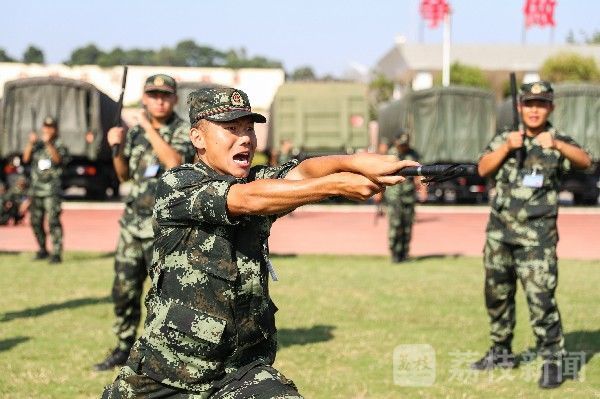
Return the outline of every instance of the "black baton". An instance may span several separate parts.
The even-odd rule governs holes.
[[[426,178],[422,182],[444,182],[458,177],[477,176],[478,174],[476,165],[470,164],[440,164],[436,165],[426,165],[405,167],[398,172],[397,175],[408,177],[413,176],[422,176]]]
[[[117,112],[115,117],[115,121],[113,125],[114,127],[121,126],[121,114],[123,105],[124,95],[127,77],[128,66],[123,66],[123,72],[121,88],[120,96],[117,105]],[[119,145],[114,145],[111,147],[112,157],[114,158],[118,156]]]
[[[516,76],[514,72],[510,72],[510,84],[512,104],[513,118],[513,129],[516,131],[520,131],[520,116],[518,110],[517,91],[516,80]],[[518,168],[522,168],[523,163],[525,156],[525,148],[523,142],[523,146],[515,151],[515,158],[517,162]]]

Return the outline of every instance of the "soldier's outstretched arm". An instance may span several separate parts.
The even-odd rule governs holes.
[[[363,201],[375,194],[384,190],[386,184],[379,184],[372,181],[363,175],[347,172],[339,172],[316,178],[310,178],[297,180],[275,179],[262,179],[243,184],[233,184],[227,195],[227,208],[230,216],[235,216],[252,214],[259,215],[271,215],[284,213],[306,204],[317,202],[331,196],[343,196],[350,199]],[[398,176],[391,176],[389,181],[399,182],[404,179]]]
[[[308,159],[303,161],[295,168],[289,172],[285,178],[289,180],[298,180],[310,178],[316,178],[326,176],[334,173],[345,172],[360,174],[377,183],[384,184],[396,184],[404,180],[390,179],[391,176],[403,168],[409,166],[418,166],[419,164],[413,161],[401,161],[392,155],[384,155],[368,153],[360,153],[362,154],[348,155],[327,156]]]

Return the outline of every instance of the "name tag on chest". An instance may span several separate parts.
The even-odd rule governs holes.
[[[50,169],[51,165],[51,160],[49,159],[39,159],[38,162],[38,168],[40,171],[44,171]]]
[[[523,185],[526,187],[535,188],[539,188],[543,186],[544,176],[541,174],[532,174],[528,175],[525,175],[523,181]]]
[[[144,173],[144,177],[154,177],[157,175],[160,168],[160,165],[158,164],[150,164],[152,165],[148,165]]]

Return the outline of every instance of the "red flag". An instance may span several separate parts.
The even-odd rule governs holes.
[[[556,4],[556,0],[526,0],[524,8],[525,18],[525,26],[528,28],[535,25],[544,26],[550,25],[551,26],[555,26],[554,15],[554,11]]]
[[[450,9],[449,5],[446,0],[421,0],[420,9],[420,13],[423,19],[429,21],[429,28],[435,28],[444,19],[445,15],[449,13]]]

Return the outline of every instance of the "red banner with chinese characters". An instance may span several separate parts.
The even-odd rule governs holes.
[[[449,13],[450,9],[448,2],[445,0],[421,0],[420,9],[419,9],[421,17],[429,22],[429,27],[433,28],[437,27],[439,23],[443,21],[445,15]]]
[[[556,0],[526,0],[524,8],[525,20],[525,26],[528,28],[535,25],[542,26],[555,26],[554,13],[556,5]]]

